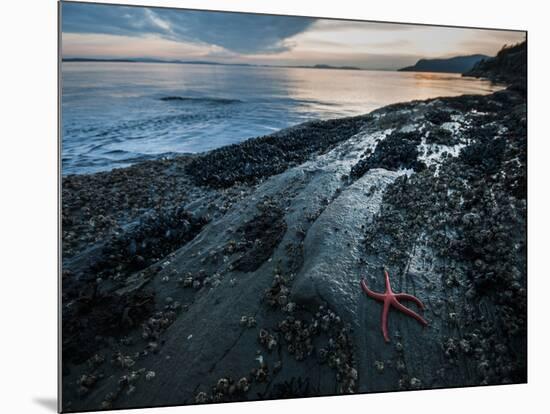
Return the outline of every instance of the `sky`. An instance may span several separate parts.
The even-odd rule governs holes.
[[[167,60],[205,60],[226,63],[240,63],[278,65],[305,65],[326,64],[338,66],[355,66],[365,69],[392,70],[413,64],[420,58],[439,58],[475,54],[495,55],[504,44],[512,44],[525,40],[525,32],[520,32],[383,23],[319,19],[303,17],[261,15],[154,8],[104,5],[79,3],[62,3],[62,57],[119,58],[151,58]]]

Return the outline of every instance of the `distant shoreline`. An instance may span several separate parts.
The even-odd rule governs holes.
[[[364,69],[353,66],[334,66],[325,64],[307,65],[264,65],[241,63],[224,63],[208,61],[191,61],[169,60],[169,61],[153,59],[111,59],[89,58],[63,58],[61,62],[74,63],[83,63],[87,62],[94,63],[156,63],[179,64],[192,64],[205,65],[228,66],[262,67],[279,68],[292,68],[315,69],[327,69],[346,70],[369,71],[373,70],[380,71],[394,71],[396,70],[384,69]]]

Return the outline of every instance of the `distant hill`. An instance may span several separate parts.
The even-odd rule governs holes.
[[[302,67],[320,69],[332,69],[351,70],[361,70],[361,68],[353,66],[334,66],[326,64],[317,64],[313,66],[300,66]]]
[[[524,42],[515,45],[505,46],[499,51],[495,57],[483,60],[479,62],[469,71],[464,74],[466,76],[485,77],[495,82],[501,82],[509,84],[513,88],[526,94],[527,86],[527,44],[525,40]]]
[[[426,72],[460,73],[464,73],[472,69],[476,63],[489,57],[485,55],[477,54],[476,55],[460,56],[444,59],[446,58],[438,59],[420,59],[415,65],[406,67],[398,70],[401,71]]]
[[[127,59],[110,59],[88,58],[63,58],[62,61],[65,62],[115,62],[128,63],[135,62],[135,60]]]

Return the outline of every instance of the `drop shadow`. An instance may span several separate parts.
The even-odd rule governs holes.
[[[43,407],[53,412],[57,412],[58,407],[57,404],[57,400],[56,398],[40,397],[36,397],[32,399],[34,403]]]

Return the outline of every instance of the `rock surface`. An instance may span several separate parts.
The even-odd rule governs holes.
[[[70,176],[63,179],[63,406],[65,411],[245,400],[522,382],[526,381],[526,106],[523,94],[508,90],[485,96],[465,96],[393,105],[360,117],[307,124],[203,155],[148,162],[124,169],[87,176]],[[381,305],[363,294],[358,283],[364,276],[374,291],[384,291],[382,268],[388,268],[394,289],[416,295],[425,305],[426,329],[401,313],[389,311],[390,344],[385,343],[380,329]],[[108,304],[108,316],[98,310]],[[86,331],[85,337],[67,334]]]

